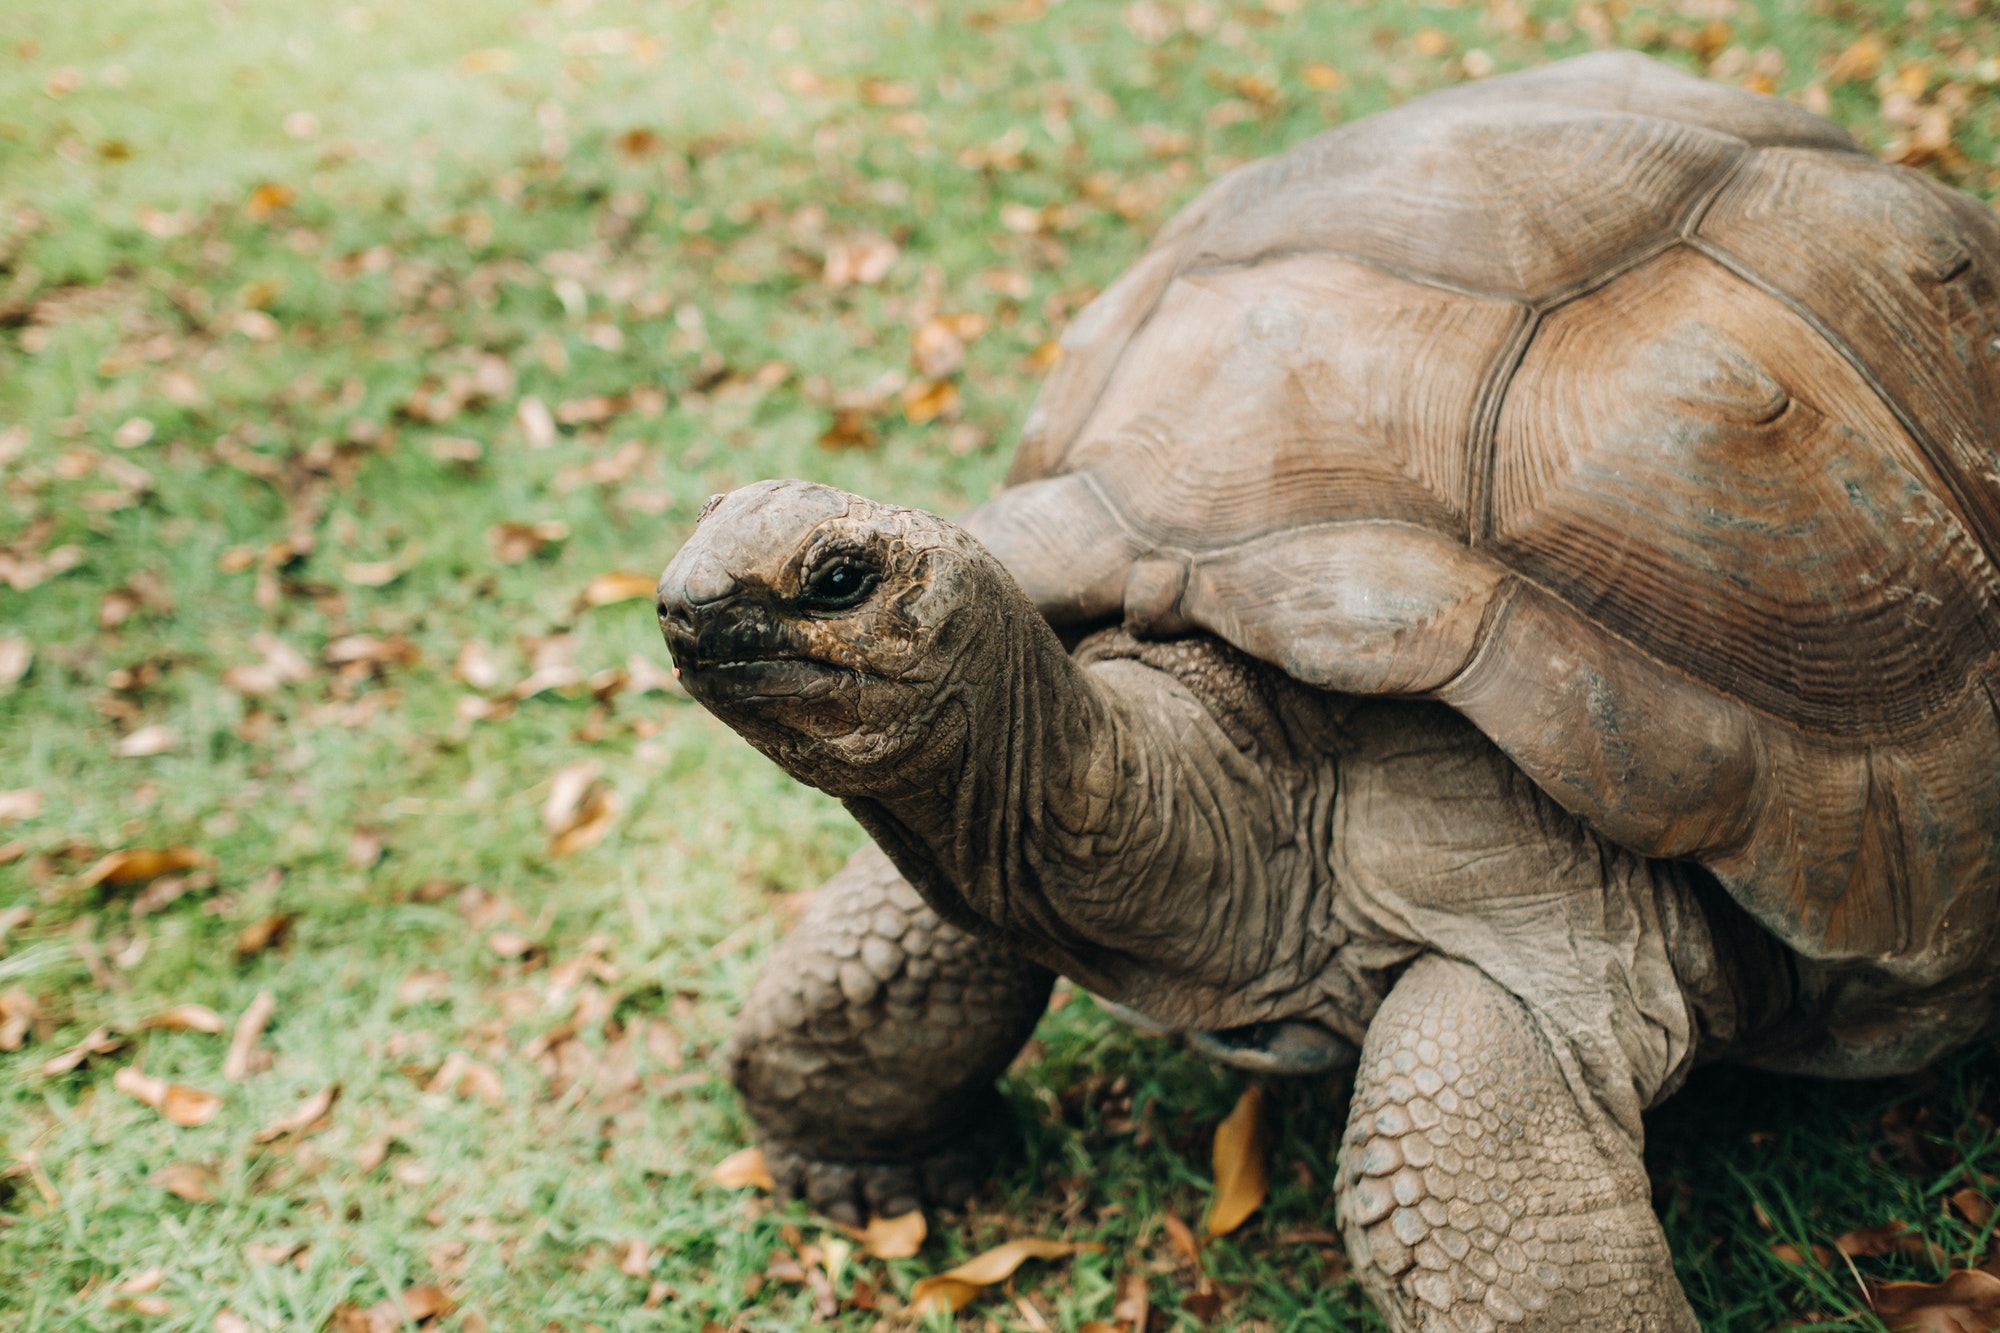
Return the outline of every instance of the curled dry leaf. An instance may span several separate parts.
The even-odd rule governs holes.
[[[0,637],[0,696],[9,693],[20,680],[25,677],[33,662],[34,652],[29,640],[18,637]]]
[[[753,1147],[740,1150],[723,1159],[711,1172],[711,1180],[722,1187],[731,1189],[754,1188],[768,1192],[775,1192],[776,1183],[769,1173],[762,1149]]]
[[[305,1099],[291,1111],[268,1124],[254,1135],[254,1142],[262,1144],[271,1142],[288,1134],[301,1135],[310,1131],[320,1121],[327,1116],[340,1094],[340,1085],[335,1083]]]
[[[1965,1187],[1949,1195],[1949,1202],[1954,1211],[1973,1227],[1984,1227],[1994,1213],[1993,1202],[1980,1191]]]
[[[99,859],[76,882],[75,888],[84,889],[99,886],[122,887],[143,884],[157,878],[194,869],[202,865],[206,858],[192,847],[176,846],[165,848],[143,848],[114,851]]]
[[[147,1030],[188,1031],[219,1035],[225,1030],[225,1022],[216,1011],[204,1005],[190,1003],[177,1005],[142,1021],[139,1026]]]
[[[213,1203],[220,1184],[219,1174],[212,1168],[202,1163],[174,1161],[152,1173],[148,1180],[155,1186],[188,1202],[199,1203]]]
[[[179,738],[172,729],[162,724],[153,724],[141,728],[124,737],[113,746],[114,755],[123,758],[138,758],[151,757],[166,753],[178,746]]]
[[[617,802],[609,787],[599,779],[601,767],[595,760],[581,760],[561,768],[552,780],[549,794],[543,805],[542,820],[549,834],[548,851],[551,856],[565,856],[595,845],[608,832],[617,812]]]
[[[579,594],[577,601],[580,608],[592,608],[640,598],[652,598],[658,581],[655,576],[631,572],[613,571],[594,577]]]
[[[1268,1193],[1270,1148],[1265,1091],[1254,1085],[1243,1093],[1233,1111],[1215,1130],[1212,1156],[1216,1190],[1203,1228],[1209,1237],[1229,1234],[1262,1205]]]
[[[486,539],[495,559],[502,564],[516,564],[540,555],[550,547],[567,539],[571,531],[566,523],[552,520],[532,523],[518,522],[503,522],[487,529]]]
[[[919,1280],[910,1291],[910,1310],[917,1315],[957,1311],[975,1299],[980,1290],[1006,1280],[1026,1260],[1063,1258],[1081,1252],[1102,1251],[1103,1245],[1092,1242],[1074,1242],[1037,1239],[1017,1239],[988,1250],[946,1272]]]
[[[239,932],[233,949],[238,960],[247,959],[270,948],[281,946],[289,935],[296,916],[290,913],[275,913],[252,923]]]
[[[114,1037],[107,1028],[101,1027],[95,1029],[79,1042],[40,1066],[40,1073],[45,1077],[56,1077],[73,1071],[94,1056],[108,1054],[122,1048],[126,1044],[122,1038]]]
[[[492,1068],[473,1059],[461,1052],[452,1052],[446,1059],[427,1084],[425,1090],[432,1093],[448,1093],[464,1098],[476,1098],[490,1105],[500,1105],[505,1099],[504,1087],[499,1076]]]
[[[1883,1224],[1854,1230],[1842,1234],[1833,1241],[1833,1248],[1841,1254],[1851,1257],[1881,1257],[1896,1253],[1899,1248],[1899,1239],[1909,1231],[1908,1225],[1895,1219]]]
[[[441,1288],[428,1284],[410,1287],[397,1296],[389,1297],[364,1310],[345,1304],[335,1307],[329,1327],[336,1333],[399,1333],[410,1324],[422,1325],[450,1311],[455,1303]]]
[[[927,1235],[927,1223],[922,1210],[913,1210],[892,1218],[872,1216],[861,1238],[864,1253],[879,1259],[906,1259],[918,1253]]]
[[[1977,1269],[1953,1271],[1943,1283],[1903,1282],[1869,1283],[1866,1290],[1872,1307],[1892,1333],[1992,1333],[2000,1328],[2000,1278]]]
[[[39,1012],[39,1007],[33,996],[25,990],[18,988],[0,993],[0,1052],[14,1052],[22,1048]]]
[[[224,1077],[233,1082],[243,1081],[251,1071],[252,1057],[275,1008],[275,999],[267,989],[256,995],[237,1021],[223,1068]]]
[[[135,1067],[128,1066],[118,1070],[113,1079],[114,1088],[151,1107],[176,1125],[193,1128],[207,1123],[221,1108],[223,1098],[213,1093],[146,1075]]]
[[[1161,1216],[1162,1225],[1170,1245],[1179,1259],[1185,1264],[1198,1272],[1201,1268],[1200,1242],[1195,1236],[1191,1228],[1172,1211],[1166,1211]]]

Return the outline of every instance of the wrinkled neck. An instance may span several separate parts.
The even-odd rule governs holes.
[[[1088,971],[1093,946],[1055,902],[1070,883],[1102,874],[1098,849],[1126,817],[1105,774],[1117,770],[1119,751],[1130,742],[1120,718],[1032,606],[1008,605],[958,657],[940,688],[941,704],[928,722],[935,736],[951,742],[933,749],[928,763],[885,774],[868,794],[846,799],[850,810],[939,913],[967,930],[1003,935],[1040,961],[1076,976]]]

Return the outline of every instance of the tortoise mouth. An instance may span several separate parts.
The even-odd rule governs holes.
[[[781,654],[768,656],[747,656],[691,663],[680,668],[683,686],[698,700],[709,705],[743,705],[764,702],[812,701],[824,698],[861,673],[804,655]]]

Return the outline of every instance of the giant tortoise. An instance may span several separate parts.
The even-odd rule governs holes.
[[[1078,320],[1024,429],[1006,489],[959,523],[800,481],[761,482],[712,501],[660,581],[658,615],[686,690],[791,774],[842,799],[875,843],[827,884],[757,982],[728,1058],[782,1184],[839,1217],[960,1201],[989,1164],[998,1076],[1029,1034],[1059,973],[1128,1014],[1242,1064],[1271,1070],[1355,1067],[1333,1201],[1356,1273],[1395,1329],[1692,1329],[1673,1271],[1641,1165],[1642,1116],[1706,1061],[1852,1079],[1911,1071],[1994,1028],[2000,841],[2000,220],[1973,199],[1860,151],[1841,129],[1797,107],[1614,52],[1443,91],[1328,133],[1214,182]]]

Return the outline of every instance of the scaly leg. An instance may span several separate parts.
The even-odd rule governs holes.
[[[1698,1326],[1675,1277],[1639,1153],[1605,1113],[1581,1103],[1525,1005],[1474,966],[1428,954],[1410,965],[1368,1029],[1340,1161],[1338,1212],[1356,1274],[1398,1333],[1591,1330],[1595,1333],[1697,1333]]]
[[[960,1206],[987,1174],[1006,1121],[993,1084],[1028,1038],[1047,1003],[1053,975],[1017,955],[944,924],[872,844],[822,886],[792,933],[775,950],[758,979],[724,1056],[732,1078],[764,1134],[767,1165],[782,1190],[839,1220],[857,1224],[869,1214],[894,1215],[927,1205]]]

